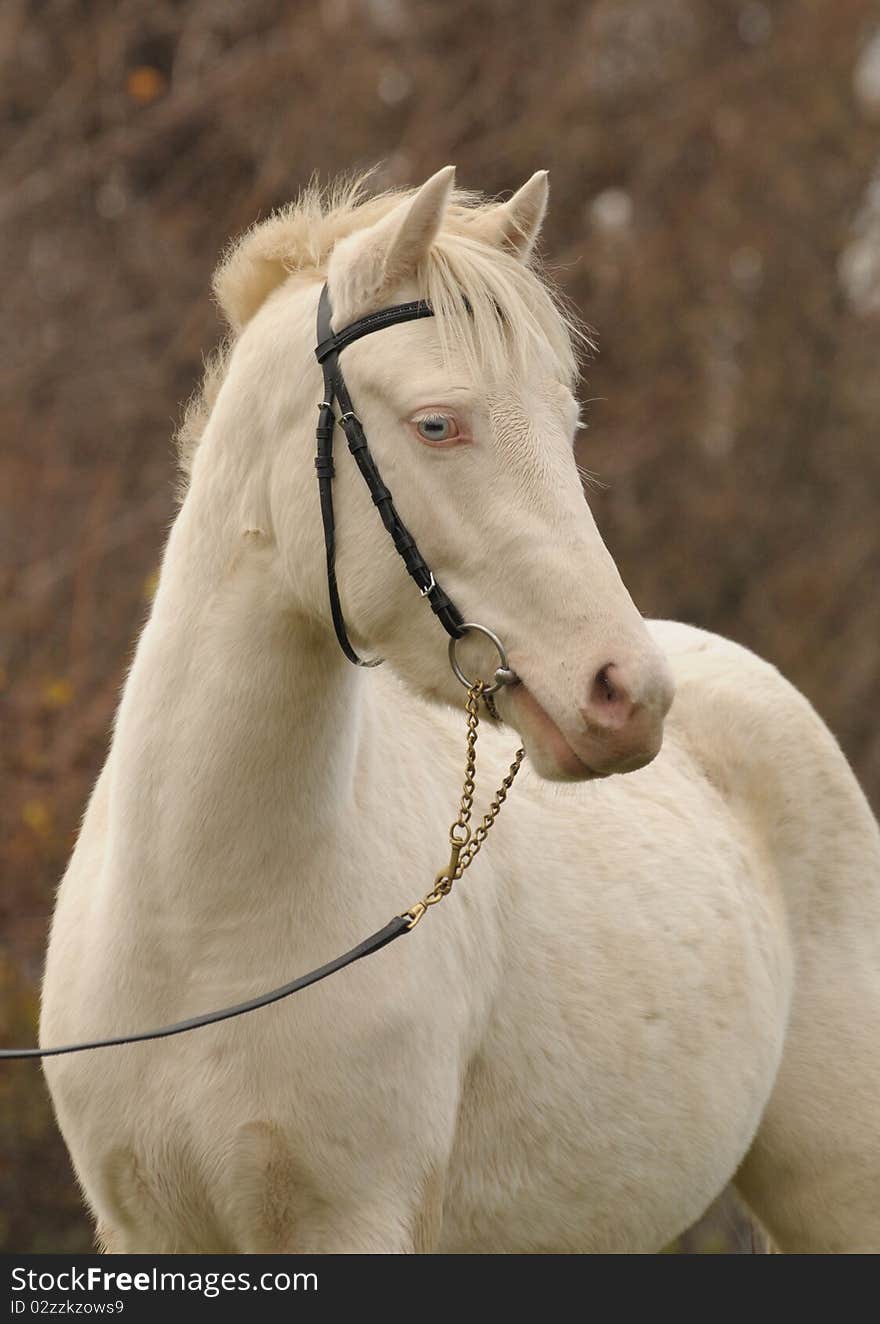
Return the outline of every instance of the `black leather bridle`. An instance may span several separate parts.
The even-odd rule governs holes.
[[[332,496],[333,460],[333,438],[337,421],[341,424],[351,451],[384,524],[415,583],[450,636],[450,660],[457,678],[466,686],[471,685],[457,663],[453,644],[467,632],[475,629],[489,638],[498,650],[502,665],[495,673],[495,683],[482,689],[485,699],[503,685],[514,683],[517,677],[508,667],[506,654],[500,640],[483,626],[466,622],[436,580],[397,511],[370,452],[362,424],[355,412],[338,362],[341,351],[352,342],[390,325],[434,316],[431,306],[419,300],[371,313],[333,334],[331,327],[332,308],[326,283],[318,304],[316,357],[324,375],[324,397],[319,406],[316,461],[325,544],[331,613],[336,636],[346,657],[357,666],[375,666],[381,659],[366,661],[360,658],[348,639],[335,576],[335,527]],[[0,1060],[49,1057],[170,1037],[245,1014],[286,998],[377,951],[415,927],[409,911],[394,918],[351,950],[282,986],[247,1001],[150,1030],[59,1046],[0,1050]],[[338,401],[342,412],[338,421],[333,410],[334,401]]]
[[[357,666],[375,666],[381,659],[366,661],[357,654],[349,640],[340,601],[335,570],[335,527],[331,481],[334,477],[333,440],[337,421],[343,429],[351,452],[386,528],[411,577],[451,638],[456,639],[463,636],[464,618],[438,583],[397,511],[390,491],[383,482],[368,446],[363,426],[355,411],[339,363],[340,352],[356,340],[392,325],[435,316],[432,307],[424,301],[409,302],[368,314],[335,333],[331,329],[332,309],[328,287],[325,283],[318,303],[316,357],[324,376],[324,397],[319,406],[319,419],[316,431],[317,449],[315,464],[317,470],[326,555],[328,585],[332,620],[337,639],[346,657]],[[337,420],[333,407],[335,400],[339,402],[341,416]]]

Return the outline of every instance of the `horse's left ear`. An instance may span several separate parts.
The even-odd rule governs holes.
[[[509,200],[485,212],[475,215],[472,224],[473,231],[482,241],[506,250],[523,261],[527,261],[532,252],[546,214],[549,192],[548,171],[542,170],[535,173]]]

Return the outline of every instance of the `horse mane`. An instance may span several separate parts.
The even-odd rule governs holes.
[[[576,379],[579,348],[591,345],[587,331],[532,259],[527,263],[479,239],[479,218],[498,203],[474,192],[455,189],[440,232],[417,275],[420,297],[429,301],[434,309],[443,353],[448,356],[454,346],[479,375],[501,375],[506,367],[524,364],[539,345],[552,352],[560,378],[570,384]],[[271,293],[290,276],[323,277],[336,242],[375,223],[418,190],[404,189],[368,194],[369,173],[340,179],[323,189],[314,179],[297,199],[256,224],[229,245],[213,277],[213,292],[228,329],[224,342],[207,358],[202,382],[188,404],[176,439],[183,484],[188,480],[194,455],[223,381],[228,357],[239,335]]]

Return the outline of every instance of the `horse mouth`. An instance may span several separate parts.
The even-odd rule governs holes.
[[[576,751],[562,730],[546,711],[521,677],[517,684],[504,691],[505,705],[510,711],[509,721],[519,730],[528,753],[537,770],[558,780],[583,781],[606,777],[612,774],[594,768]]]

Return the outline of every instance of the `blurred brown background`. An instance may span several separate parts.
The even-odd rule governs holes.
[[[634,597],[647,614],[674,616],[730,635],[771,659],[810,697],[838,736],[876,807],[880,803],[878,433],[880,414],[880,6],[870,0],[541,0],[300,0],[90,0],[5,0],[0,9],[0,275],[4,307],[0,347],[0,564],[4,790],[1,798],[0,1037],[5,1044],[33,1040],[38,980],[53,892],[107,743],[112,714],[174,504],[173,428],[218,329],[208,293],[211,270],[226,239],[292,195],[309,177],[382,161],[379,185],[413,184],[452,161],[464,186],[510,191],[539,166],[551,168],[552,207],[544,244],[552,271],[598,333],[600,352],[583,385],[591,427],[579,458],[608,485],[590,500]],[[22,1062],[0,1071],[0,1245],[15,1251],[87,1248],[90,1235],[36,1065]],[[748,1249],[738,1214],[726,1203],[680,1245],[691,1252]]]

